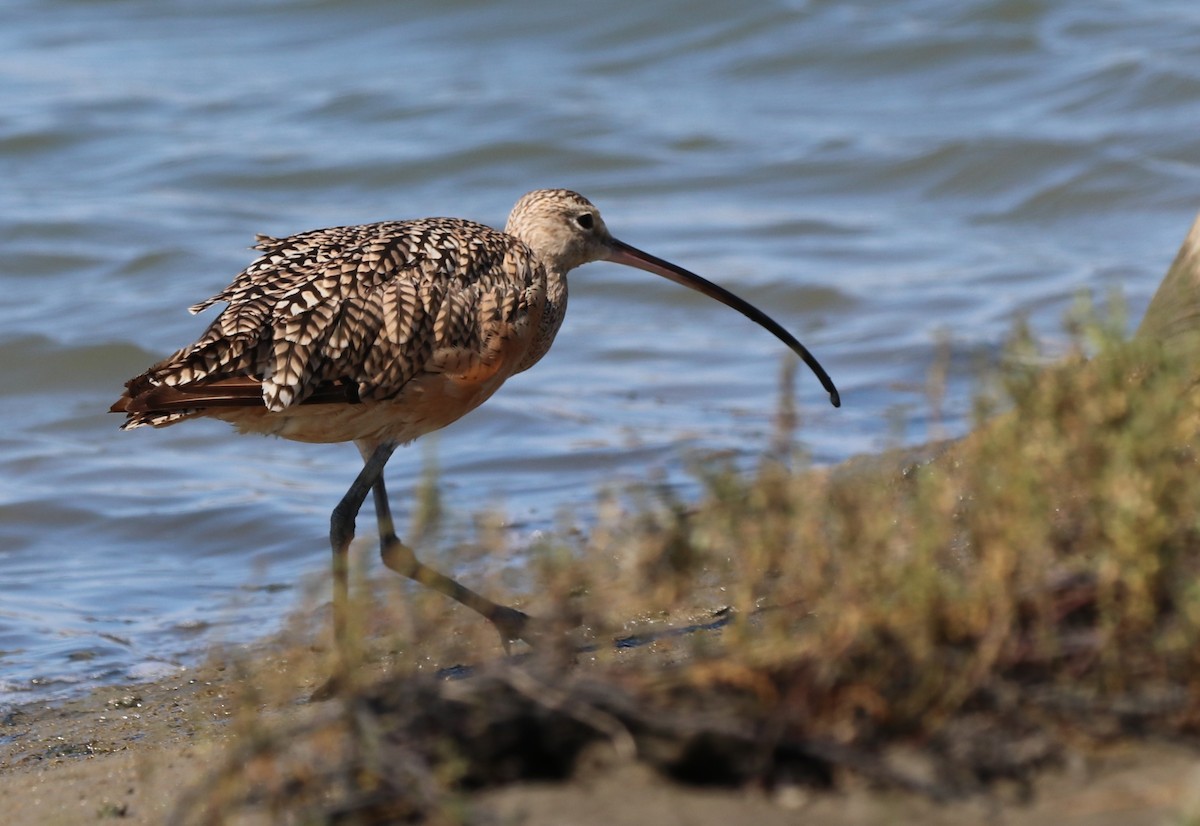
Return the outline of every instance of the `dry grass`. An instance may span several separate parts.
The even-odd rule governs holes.
[[[641,759],[679,781],[777,787],[795,784],[833,786],[852,776],[945,798],[974,792],[1000,780],[1025,783],[1038,768],[1061,758],[1065,750],[1123,737],[1157,736],[1195,741],[1200,732],[1200,504],[1195,441],[1200,410],[1191,389],[1191,362],[1148,338],[1123,340],[1124,323],[1083,312],[1072,327],[1073,353],[1048,369],[1022,367],[1039,360],[1027,335],[1015,335],[1007,362],[980,396],[980,419],[972,436],[921,455],[895,453],[827,470],[806,469],[790,437],[795,413],[783,404],[773,454],[750,479],[721,465],[696,465],[706,495],[690,507],[663,489],[633,505],[605,502],[599,524],[585,537],[565,535],[538,547],[523,575],[536,582],[536,614],[582,621],[581,630],[523,660],[480,667],[468,679],[448,681],[418,670],[431,646],[472,662],[496,646],[480,621],[450,634],[441,600],[364,594],[364,615],[400,632],[379,638],[361,685],[285,732],[257,715],[263,696],[246,698],[241,743],[234,761],[182,807],[195,822],[217,822],[251,804],[277,820],[301,822],[471,822],[467,791],[524,778],[565,776],[595,761]]]

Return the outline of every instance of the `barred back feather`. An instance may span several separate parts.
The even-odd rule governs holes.
[[[456,219],[434,218],[313,230],[281,239],[260,236],[256,248],[264,253],[218,294],[190,308],[195,314],[223,301],[228,305],[199,339],[128,382],[126,396],[114,407],[130,414],[124,427],[171,424],[211,404],[255,403],[252,380],[259,382],[261,404],[274,413],[302,403],[380,401],[394,397],[421,372],[461,371],[484,359],[498,343],[494,339],[518,329],[546,300],[546,271],[529,248],[515,237],[476,223]],[[179,394],[153,393],[157,388],[175,388]]]

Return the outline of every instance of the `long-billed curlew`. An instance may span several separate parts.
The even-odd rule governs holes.
[[[652,272],[721,301],[769,330],[800,356],[820,380],[836,407],[840,396],[828,375],[802,344],[760,310],[708,280],[612,238],[594,205],[576,192],[556,189],[531,191],[515,204],[504,232],[462,219],[435,218],[320,229],[280,239],[260,236],[256,248],[264,253],[217,295],[189,309],[195,314],[220,301],[228,304],[199,340],[132,379],[111,410],[128,415],[122,428],[161,427],[201,415],[227,421],[243,432],[263,433],[306,442],[355,442],[365,465],[331,515],[334,631],[340,647],[346,647],[347,557],[358,511],[372,490],[385,565],[460,602],[493,621],[505,642],[529,635],[527,615],[496,604],[421,563],[395,533],[382,472],[395,448],[455,421],[487,400],[512,375],[530,368],[547,352],[565,316],[568,271],[587,262],[606,260]]]

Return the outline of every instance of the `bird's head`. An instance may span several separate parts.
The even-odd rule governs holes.
[[[596,207],[582,195],[566,189],[541,189],[527,193],[516,204],[510,214],[505,231],[527,244],[549,271],[563,274],[578,266],[610,257],[614,241]]]
[[[605,260],[651,272],[713,298],[736,310],[770,331],[799,355],[816,375],[828,393],[833,406],[840,406],[840,396],[830,377],[804,346],[780,325],[760,310],[722,287],[684,269],[613,238],[595,206],[579,193],[563,189],[542,189],[527,193],[514,206],[506,226],[506,232],[527,244],[549,272],[560,276],[585,263]]]

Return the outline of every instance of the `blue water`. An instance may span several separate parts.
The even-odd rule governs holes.
[[[0,365],[0,700],[48,697],[187,664],[215,640],[245,640],[270,631],[324,577],[328,512],[358,470],[355,449],[236,436],[216,422],[121,434],[107,408],[126,379],[196,336],[212,316],[190,318],[183,308],[220,290],[248,260],[254,232],[282,235],[329,224],[451,214],[501,225],[517,196],[536,186],[571,186],[596,201],[617,237],[715,279],[768,310],[812,349],[840,385],[845,407],[834,411],[808,373],[799,373],[800,438],[817,463],[967,428],[976,365],[995,355],[1015,320],[1024,316],[1051,346],[1062,338],[1060,319],[1079,290],[1123,293],[1134,317],[1144,308],[1200,203],[1200,6],[1182,2],[991,1],[554,3],[109,0],[9,0],[0,29]],[[686,456],[722,452],[749,466],[768,448],[785,349],[770,336],[718,304],[642,273],[597,263],[573,273],[571,311],[551,354],[478,411],[442,433],[434,446],[453,535],[480,508],[503,508],[518,542],[554,526],[564,508],[585,524],[596,494],[663,474],[687,494]],[[400,517],[424,459],[420,449],[399,452],[388,469]],[[932,412],[925,381],[943,340],[951,352],[946,398]],[[452,541],[421,551],[435,562]]]

